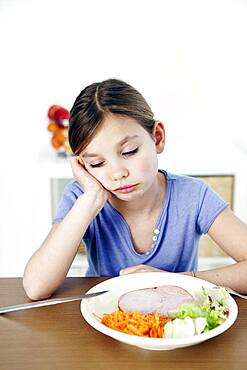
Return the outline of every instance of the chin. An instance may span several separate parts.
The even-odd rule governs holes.
[[[115,198],[123,201],[133,201],[138,199],[142,197],[143,195],[143,191],[134,191],[136,192],[121,194],[113,194]]]

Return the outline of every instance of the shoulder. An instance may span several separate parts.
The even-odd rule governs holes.
[[[53,220],[53,223],[57,223],[61,221],[72,207],[74,203],[75,203],[77,199],[83,192],[83,190],[78,182],[74,180],[71,180],[65,187],[63,191],[59,202],[57,207],[57,211],[55,216]]]
[[[79,197],[83,192],[83,190],[81,186],[78,181],[72,180],[65,186],[64,191],[65,196],[66,194],[68,195],[70,194],[76,196],[74,197]]]
[[[172,186],[173,190],[177,190],[185,192],[188,191],[193,191],[200,192],[203,190],[207,189],[208,185],[202,180],[192,176],[184,175],[178,175],[162,170],[158,170],[161,172],[166,176],[166,180],[168,185]]]
[[[177,175],[167,172],[165,172],[167,184],[168,195],[171,202],[177,204],[183,205],[185,207],[192,207],[196,209],[200,208],[200,205],[205,201],[215,197],[214,191],[210,188],[208,184],[202,180],[195,177],[190,176],[186,175]]]

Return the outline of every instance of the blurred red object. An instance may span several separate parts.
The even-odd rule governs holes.
[[[48,110],[48,117],[50,120],[47,126],[48,131],[52,132],[51,144],[53,148],[57,150],[60,149],[61,154],[66,154],[71,153],[71,150],[68,143],[68,127],[69,111],[66,109],[58,105],[52,105]]]
[[[48,117],[50,120],[54,120],[54,115],[55,111],[61,108],[59,105],[52,105],[48,110]]]
[[[61,121],[70,119],[69,118],[69,111],[66,109],[58,105],[53,105],[49,108],[48,113],[48,117],[51,121],[55,121],[57,123],[61,124]]]

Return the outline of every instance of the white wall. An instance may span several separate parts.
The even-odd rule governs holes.
[[[1,114],[0,205],[1,209],[0,234],[0,276],[21,276],[28,257],[36,249],[48,230],[50,222],[49,189],[48,177],[65,166],[59,164],[51,165],[55,155],[49,148],[46,115],[49,105],[58,104],[70,108],[77,94],[89,83],[112,77],[116,77],[125,80],[140,90],[151,104],[156,116],[165,122],[167,133],[167,149],[160,159],[162,166],[170,171],[186,173],[236,173],[236,212],[247,221],[247,177],[246,173],[247,139],[246,135],[247,61],[246,41],[247,31],[247,2],[243,0],[126,0],[121,2],[110,0],[66,0],[32,0],[0,0],[0,98]],[[51,163],[46,159],[50,152]]]

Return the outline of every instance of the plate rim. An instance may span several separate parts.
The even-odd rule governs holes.
[[[238,315],[238,307],[236,301],[230,296],[229,298],[231,303],[230,305],[232,309],[228,318],[220,325],[206,333],[202,333],[191,337],[181,338],[153,338],[141,337],[125,333],[109,328],[94,318],[92,316],[87,310],[87,300],[81,299],[80,309],[81,313],[87,323],[92,327],[98,331],[119,341],[130,344],[135,346],[155,348],[156,347],[161,347],[165,349],[171,347],[184,347],[202,342],[212,338],[221,334],[230,328],[236,320]],[[141,273],[135,273],[126,275],[122,275],[110,278],[99,283],[90,288],[86,293],[92,293],[102,289],[102,287],[106,289],[105,285],[111,284],[112,281],[119,281],[129,279],[139,279],[143,276],[147,277],[147,274],[157,277],[162,276],[163,279],[166,273],[178,278],[178,273],[166,272],[143,272]],[[180,274],[179,279],[191,281],[196,281],[193,279],[197,279],[197,282],[209,287],[215,287],[216,285],[206,280],[205,280],[187,275]],[[128,291],[137,290],[130,287]],[[163,281],[160,285],[166,285]],[[167,285],[172,285],[168,281]],[[184,287],[178,284],[177,286]],[[136,289],[142,289],[141,287]]]

